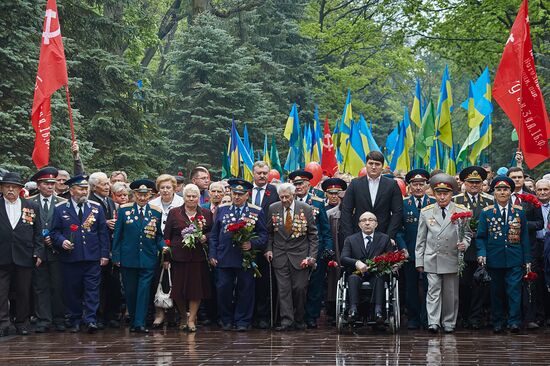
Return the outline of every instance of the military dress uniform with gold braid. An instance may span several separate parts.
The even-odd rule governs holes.
[[[112,257],[113,263],[120,263],[121,273],[127,305],[132,325],[136,330],[145,326],[145,320],[147,313],[151,283],[158,263],[158,256],[164,245],[161,227],[162,217],[162,210],[158,207],[147,204],[141,207],[136,203],[131,203],[120,206],[113,236]],[[139,215],[140,207],[144,213]]]

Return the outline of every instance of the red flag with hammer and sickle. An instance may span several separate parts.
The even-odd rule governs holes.
[[[525,161],[528,167],[532,169],[550,157],[548,145],[548,138],[550,138],[550,126],[544,102],[535,67],[530,31],[528,12],[528,1],[524,0],[517,15],[504,49],[502,57],[494,79],[493,94],[495,99],[509,118],[518,133],[520,148],[523,152]]]
[[[36,134],[35,140],[35,144],[32,156],[35,165],[39,168],[48,165],[49,158],[51,116],[50,103],[52,94],[62,86],[68,84],[68,78],[65,55],[62,40],[57,8],[55,0],[48,0],[46,8],[42,38],[38,70],[36,80],[31,120]]]
[[[322,155],[322,159],[321,166],[324,174],[331,177],[338,171],[338,166],[337,162],[331,133],[329,128],[328,121],[328,115],[325,120],[324,129],[324,134]]]

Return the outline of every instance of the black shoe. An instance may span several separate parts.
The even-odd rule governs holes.
[[[162,323],[152,323],[151,327],[154,329],[162,329],[164,325],[164,322],[160,322]]]
[[[87,333],[92,334],[96,333],[97,332],[99,328],[98,324],[92,322],[87,325]]]
[[[116,320],[110,320],[109,323],[109,327],[112,328],[120,328],[120,322]]]
[[[384,318],[381,312],[377,312],[379,313],[376,313],[375,318],[376,324],[380,325],[383,324],[384,324]]]
[[[444,328],[444,332],[448,334],[454,333],[455,330],[454,327],[446,326]]]
[[[299,323],[295,323],[294,328],[297,330],[302,331],[306,330],[307,327],[305,323],[301,322]]]
[[[201,324],[204,326],[208,326],[212,325],[212,321],[210,319],[206,318],[205,319],[201,321]]]
[[[438,333],[439,329],[439,326],[435,324],[433,324],[428,326],[428,329],[430,333],[434,334]]]
[[[351,308],[349,314],[349,321],[352,322],[356,321],[358,317],[358,313],[356,308]]]
[[[260,321],[259,321],[257,326],[258,326],[259,329],[269,329],[270,327],[269,323],[266,321],[262,321],[264,320]]]
[[[502,333],[503,331],[503,330],[502,326],[495,326],[493,329],[493,333],[498,334]]]
[[[81,329],[79,324],[76,324],[71,327],[70,328],[70,332],[73,333],[79,333]]]
[[[35,329],[35,333],[47,333],[49,330],[49,328],[45,326],[37,326]]]
[[[478,324],[480,323],[472,323],[471,326],[470,326],[472,330],[478,330],[482,327]]]
[[[56,324],[55,326],[55,330],[58,332],[65,332],[66,328],[67,327],[63,324]]]
[[[99,322],[95,323],[92,323],[96,326],[96,330],[104,330],[105,328],[105,326],[103,322]],[[91,322],[90,324],[92,324]]]
[[[249,330],[249,327],[248,326],[240,325],[238,326],[237,326],[235,330],[238,332],[245,332]]]
[[[275,330],[279,332],[283,332],[290,331],[294,330],[294,327],[291,325],[282,325],[275,328]]]
[[[308,329],[316,329],[318,327],[316,321],[314,320],[310,320],[306,321],[307,330]]]
[[[519,325],[515,324],[514,324],[509,327],[511,333],[512,333],[516,334],[520,332],[520,328]]]
[[[0,337],[4,337],[9,335],[9,328],[5,327],[7,328],[0,328]]]
[[[526,326],[526,328],[530,330],[534,330],[539,329],[539,325],[535,322],[528,322]]]
[[[24,327],[19,327],[21,328],[17,328],[17,334],[22,335],[24,336],[29,335],[29,331]]]
[[[132,326],[129,328],[130,333],[131,332],[132,333],[136,332],[136,327]]]
[[[135,332],[137,333],[141,333],[145,334],[149,333],[149,330],[143,326],[138,326],[140,327],[135,327]]]
[[[231,324],[222,324],[222,330],[225,331],[231,331],[233,327]]]

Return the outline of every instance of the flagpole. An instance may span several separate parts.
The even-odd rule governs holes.
[[[65,87],[66,95],[68,110],[69,120],[70,124],[71,136],[72,143],[74,144],[76,141],[74,126],[72,110],[70,100],[70,94],[68,86],[66,83]]]

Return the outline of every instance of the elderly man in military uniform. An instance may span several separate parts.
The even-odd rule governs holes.
[[[158,262],[158,255],[161,250],[166,251],[164,244],[161,226],[162,216],[162,210],[156,206],[152,206],[147,203],[151,196],[151,192],[155,187],[155,182],[145,179],[140,179],[131,183],[130,187],[134,192],[135,202],[122,205],[118,212],[113,239],[112,254],[113,263],[121,268],[121,272],[127,306],[131,321],[130,332],[145,333],[150,332],[145,327],[145,320],[147,313],[151,283],[153,279]]]
[[[310,192],[310,181],[313,177],[313,174],[304,170],[298,170],[289,174],[289,179],[296,188],[296,200],[309,204],[312,208],[318,231],[318,248],[316,260],[317,266],[311,274],[308,289],[307,296],[305,322],[309,329],[317,328],[317,320],[320,316],[327,263],[326,260],[322,260],[326,253],[333,250],[333,242],[327,215],[323,198],[318,197]]]
[[[459,252],[464,252],[467,248],[471,239],[471,232],[468,227],[465,231],[465,237],[459,242],[457,227],[451,221],[452,214],[467,211],[465,207],[452,202],[453,193],[457,187],[457,183],[454,177],[441,172],[430,179],[430,183],[435,195],[436,203],[424,207],[421,211],[415,250],[417,270],[422,273],[426,273],[428,281],[428,289],[426,302],[428,322],[428,329],[433,333],[437,333],[441,325],[446,334],[454,332],[458,311],[459,295],[458,291],[459,281],[458,273],[459,269]]]
[[[29,179],[37,183],[39,193],[29,198],[29,200],[35,202],[39,208],[38,220],[42,229],[45,247],[45,254],[42,265],[34,268],[33,279],[34,311],[37,318],[37,325],[35,329],[35,333],[40,333],[47,332],[53,325],[57,331],[65,331],[64,320],[64,308],[62,292],[63,280],[58,255],[58,250],[54,248],[50,234],[52,226],[54,208],[59,203],[67,201],[54,194],[55,190],[56,178],[58,174],[58,170],[53,167],[46,167],[41,169]]]
[[[419,280],[423,285],[423,293],[426,294],[427,288],[427,280],[425,274],[420,273],[416,270],[415,257],[415,252],[419,218],[422,208],[435,203],[435,199],[426,194],[427,182],[429,179],[429,172],[423,169],[416,169],[407,173],[405,177],[405,181],[409,186],[410,196],[403,199],[403,218],[402,227],[396,236],[396,241],[400,250],[406,251],[408,259],[404,266],[404,273],[406,290],[405,292],[407,312],[407,329],[414,330],[418,329],[421,325],[427,326],[427,319],[425,297],[421,298],[419,291]]]
[[[239,179],[229,179],[229,184],[231,188],[232,203],[218,206],[218,210],[209,239],[209,260],[211,265],[218,268],[218,276],[216,285],[218,304],[218,310],[223,330],[232,330],[234,325],[237,331],[245,332],[250,328],[254,307],[255,290],[254,273],[253,268],[243,268],[243,252],[252,251],[264,251],[267,241],[267,233],[264,215],[261,207],[247,203],[253,185],[249,182]],[[233,233],[229,230],[231,224],[241,223],[245,222],[252,227],[256,238],[240,243],[234,242]]]
[[[327,204],[325,206],[327,211],[340,205],[344,192],[347,188],[347,183],[343,179],[337,178],[327,178],[321,185],[322,189],[325,193],[325,196],[327,200]]]
[[[480,329],[483,316],[483,306],[486,299],[488,299],[488,292],[486,288],[474,281],[473,275],[477,267],[477,247],[475,239],[475,232],[477,223],[482,210],[493,203],[493,197],[486,193],[482,192],[482,183],[487,177],[487,171],[483,168],[479,166],[471,166],[462,170],[459,175],[461,180],[464,184],[466,192],[456,195],[453,199],[455,203],[460,204],[468,208],[472,213],[471,226],[474,231],[472,240],[468,249],[465,253],[464,258],[466,265],[462,276],[460,280],[459,291],[459,315],[462,319],[465,327],[470,327],[475,330]]]
[[[71,198],[66,202],[57,203],[54,211],[51,234],[51,238],[55,249],[60,252],[59,257],[62,264],[63,286],[66,307],[72,327],[70,331],[75,333],[80,331],[81,323],[85,324],[89,333],[94,333],[98,330],[97,321],[97,312],[99,305],[99,291],[101,272],[101,266],[107,265],[109,261],[109,248],[110,238],[103,208],[96,202],[88,200],[88,185],[87,176],[79,175],[69,179],[66,183],[69,187]]]
[[[531,254],[527,221],[521,205],[512,205],[510,198],[515,188],[515,182],[508,177],[498,176],[492,180],[491,186],[494,191],[495,204],[485,207],[480,215],[476,239],[478,247],[478,260],[480,264],[486,265],[491,279],[490,285],[491,303],[491,314],[494,333],[502,333],[505,319],[503,298],[506,296],[508,307],[507,325],[512,333],[518,333],[520,329],[521,317],[521,286],[524,265],[530,272]]]

